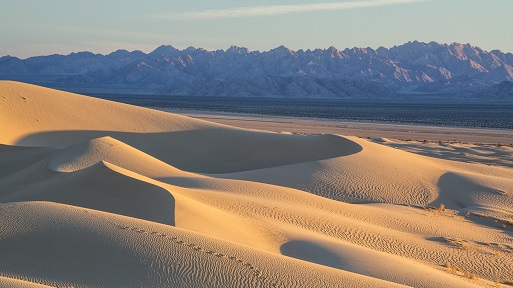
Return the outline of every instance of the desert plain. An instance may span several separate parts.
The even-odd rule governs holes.
[[[505,130],[463,129],[383,126],[378,124],[341,124],[300,120],[253,119],[222,115],[184,115],[123,104],[12,81],[0,81],[0,287],[438,287],[508,287],[513,281],[513,132]]]

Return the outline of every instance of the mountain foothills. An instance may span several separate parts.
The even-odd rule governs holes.
[[[512,85],[513,77],[513,54],[497,50],[486,51],[468,44],[440,44],[435,42],[425,43],[414,41],[388,49],[381,47],[375,50],[371,48],[356,48],[340,50],[336,48],[294,51],[282,46],[264,52],[250,51],[246,48],[233,46],[226,50],[209,51],[204,49],[191,47],[180,50],[169,45],[160,47],[148,54],[138,51],[119,50],[107,55],[84,52],[61,55],[40,56],[24,59],[8,56],[0,57],[0,79],[18,80],[60,88],[82,90],[92,87],[101,87],[107,89],[125,89],[155,94],[191,96],[238,96],[345,98],[386,98],[398,96],[402,93],[413,94],[436,94],[473,95],[480,98],[501,99],[513,99]]]

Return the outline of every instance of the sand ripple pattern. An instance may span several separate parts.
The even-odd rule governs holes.
[[[117,228],[120,229],[133,232],[142,234],[146,234],[150,236],[160,237],[169,240],[173,243],[184,247],[189,248],[195,251],[216,257],[225,259],[230,260],[247,269],[252,274],[257,278],[263,281],[268,283],[271,287],[277,287],[277,283],[270,283],[269,278],[264,275],[261,271],[256,268],[250,263],[236,257],[227,255],[203,248],[196,244],[192,243],[188,243],[182,240],[177,237],[154,231],[148,231],[139,228],[120,225],[117,225]]]

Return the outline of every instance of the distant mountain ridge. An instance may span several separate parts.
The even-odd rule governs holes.
[[[8,56],[0,57],[0,78],[17,80],[16,77],[28,77],[46,79],[46,84],[68,87],[83,87],[88,85],[100,87],[123,87],[140,89],[152,93],[176,95],[223,96],[252,97],[256,96],[279,97],[355,98],[392,97],[398,93],[438,93],[488,95],[494,90],[489,88],[504,81],[513,81],[513,54],[494,50],[489,52],[468,44],[441,44],[434,42],[426,43],[415,41],[390,48],[348,48],[341,50],[334,48],[294,51],[282,46],[264,52],[252,51],[246,48],[233,46],[225,50],[209,51],[205,49],[191,47],[181,50],[169,45],[164,45],[147,54],[140,51],[119,50],[106,55],[84,52],[61,55],[40,56],[24,59]],[[488,88],[489,94],[480,93]]]

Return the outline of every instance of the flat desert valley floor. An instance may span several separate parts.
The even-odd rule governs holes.
[[[485,130],[384,125],[191,113],[196,118],[108,101],[11,81],[0,81],[0,287],[422,287],[508,287],[513,284],[513,152],[513,132],[505,130]]]

